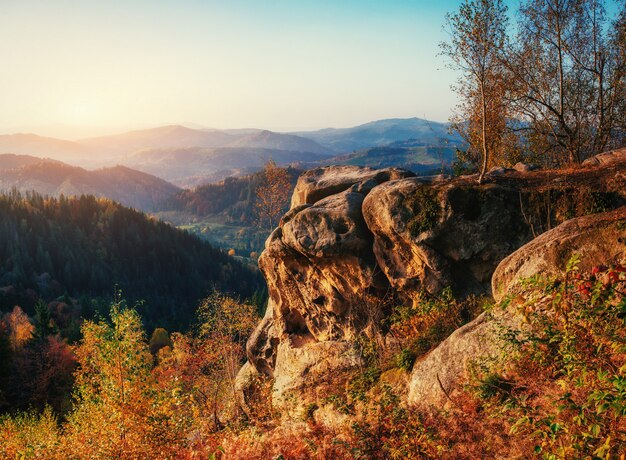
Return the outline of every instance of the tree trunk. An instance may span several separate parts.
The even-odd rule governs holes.
[[[481,120],[482,152],[482,165],[478,181],[480,185],[483,181],[486,173],[488,162],[487,136],[486,131],[486,104],[484,82],[484,78],[480,83],[480,88],[482,108]]]

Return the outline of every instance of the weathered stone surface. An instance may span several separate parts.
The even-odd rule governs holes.
[[[274,368],[284,369],[278,361],[277,346],[288,340],[315,342],[350,340],[359,332],[368,318],[366,297],[370,295],[381,296],[388,288],[388,283],[377,268],[372,251],[372,237],[363,220],[361,209],[364,194],[353,190],[359,190],[357,185],[348,190],[321,200],[313,205],[301,205],[293,209],[281,221],[280,227],[274,231],[266,243],[266,248],[259,260],[259,265],[268,282],[270,301],[265,317],[248,341],[247,350],[250,362],[260,371],[279,378]]]
[[[328,387],[333,385],[331,376],[344,370],[353,368],[360,364],[360,357],[355,353],[352,342],[342,341],[316,341],[312,337],[291,335],[278,345],[275,375],[275,380],[272,397],[273,405],[293,416],[298,416],[304,401],[323,400],[328,394]],[[326,385],[319,384],[326,381]]]
[[[453,286],[457,292],[487,291],[492,273],[499,261],[531,237],[530,228],[525,222],[520,207],[515,205],[519,198],[518,191],[492,184],[481,187],[464,183],[446,183],[427,186],[419,177],[385,183],[375,188],[364,201],[363,214],[368,227],[374,235],[374,251],[378,264],[394,288],[406,298],[413,298],[422,288],[434,293],[447,286]],[[424,209],[431,209],[426,213],[430,221],[424,216]]]
[[[414,176],[415,174],[407,170],[396,168],[379,169],[367,168],[355,166],[331,166],[329,167],[313,169],[306,172],[299,178],[292,197],[291,208],[304,204],[313,204],[326,197],[346,190],[356,184],[362,183],[367,188],[372,188],[376,185],[391,180]]]
[[[274,318],[279,318],[279,329],[287,333],[311,334],[317,340],[335,340],[350,336],[352,332],[349,325],[360,320],[360,312],[355,310],[362,302],[365,294],[371,290],[386,289],[386,280],[376,272],[376,263],[371,251],[372,237],[363,220],[361,209],[363,194],[347,190],[303,209],[291,218],[284,221],[268,240],[259,261],[259,265],[268,281],[269,293],[276,307]]]
[[[626,162],[626,148],[603,153],[602,153],[587,159],[582,162],[583,166],[597,166],[608,165],[618,163]]]
[[[562,274],[570,257],[576,253],[581,259],[580,270],[588,270],[595,265],[607,264],[626,254],[626,206],[610,212],[590,215],[570,220],[541,235],[504,259],[497,268],[492,279],[492,289],[495,300],[499,301],[507,293],[515,288],[516,283],[537,274],[545,276],[553,276]]]
[[[254,380],[259,376],[259,372],[248,362],[246,362],[239,371],[235,379],[234,387],[238,405],[243,410],[245,414],[249,416],[252,412],[249,404],[250,398],[254,397],[254,395],[250,394],[254,386],[253,384]]]
[[[374,235],[374,243],[373,250],[379,265],[394,289],[405,292],[414,291],[423,287],[431,291],[437,291],[450,282],[450,269],[444,258],[440,257],[432,247],[427,244],[420,244],[429,234],[428,230],[417,235],[409,227],[410,220],[419,209],[420,203],[414,203],[410,200],[419,191],[431,190],[421,178],[411,178],[403,180],[386,183],[374,189],[364,201],[363,212],[367,226]],[[431,200],[425,204],[439,206],[439,190],[435,188],[433,194],[425,194],[424,201]],[[442,216],[433,216],[430,226],[434,227],[442,220]]]
[[[616,257],[623,257],[626,252],[626,206],[615,211],[576,218],[566,222],[540,236],[511,254],[499,264],[493,278],[495,299],[500,301],[505,293],[514,288],[520,280],[536,274],[547,276],[563,276],[567,262],[573,253],[580,255],[580,269],[588,269],[595,265],[606,264]],[[473,321],[454,332],[442,343],[414,365],[409,385],[409,402],[419,407],[450,405],[469,379],[471,366],[483,360],[497,361],[505,344],[502,337],[503,328],[522,328],[522,319],[516,313],[515,305],[511,305],[506,311],[496,307],[491,313],[484,313]]]
[[[457,400],[464,384],[469,381],[471,374],[471,368],[481,360],[497,360],[503,346],[499,333],[503,327],[512,325],[513,319],[510,315],[500,315],[496,321],[491,313],[483,313],[476,319],[457,330],[436,348],[420,360],[415,363],[408,386],[408,400],[410,404],[426,409],[432,406],[440,408],[449,406],[461,402]]]
[[[275,325],[274,318],[274,309],[275,311],[274,301],[270,298],[263,318],[248,339],[246,349],[248,358],[256,370],[269,376],[272,376],[276,358],[275,353],[282,334]]]
[[[250,363],[257,371],[275,378],[276,405],[298,393],[302,404],[308,404],[305,395],[315,395],[315,390],[333,371],[357,365],[351,355],[356,338],[389,315],[391,306],[400,302],[412,302],[424,289],[434,293],[450,285],[457,295],[475,292],[491,293],[491,275],[499,262],[531,239],[570,217],[626,205],[626,176],[622,163],[612,163],[601,167],[569,171],[565,174],[546,170],[531,172],[513,170],[487,177],[484,184],[478,186],[474,177],[448,179],[444,177],[417,178],[398,170],[377,171],[353,167],[332,167],[315,170],[304,175],[294,194],[292,207],[269,238],[258,263],[268,282],[270,302],[265,316],[248,342],[247,352]],[[480,340],[489,335],[491,321],[483,320],[457,333],[439,352],[428,355],[415,369],[442,368],[438,373],[444,388],[464,376],[466,362],[460,357],[462,347],[487,347]],[[437,392],[439,382],[433,387],[432,374],[425,374],[427,383],[416,383],[416,370],[411,383],[415,400]],[[516,273],[502,275],[502,285],[508,285]],[[456,367],[444,368],[451,359]]]

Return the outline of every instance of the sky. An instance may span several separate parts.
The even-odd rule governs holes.
[[[183,124],[224,129],[253,127],[282,131],[352,126],[377,119],[415,117],[445,122],[456,103],[456,96],[450,88],[456,77],[439,54],[438,44],[447,37],[443,29],[446,13],[456,10],[459,0],[0,0],[0,133],[27,132],[76,138],[169,124]]]
[[[457,8],[459,1],[452,0],[123,0],[0,0],[0,133],[29,132],[68,138],[76,138],[168,124],[191,124],[222,129],[252,127],[283,131],[351,126],[378,119],[418,117],[441,121],[447,120],[457,99],[450,87],[456,77],[439,54],[438,43],[446,37],[443,28],[445,13]]]

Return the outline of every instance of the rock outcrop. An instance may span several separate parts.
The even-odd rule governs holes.
[[[602,166],[620,163],[626,163],[626,147],[625,149],[621,149],[603,153],[592,157],[588,159],[583,162],[583,166]]]
[[[626,255],[626,206],[614,211],[586,216],[570,220],[543,234],[511,254],[499,264],[493,277],[495,301],[501,300],[505,294],[515,292],[520,281],[535,275],[563,277],[568,259],[575,254],[580,257],[579,269],[587,270],[595,266],[609,263]],[[497,359],[505,345],[502,334],[505,328],[520,329],[522,322],[513,303],[505,309],[496,308],[491,312],[482,314],[474,320],[456,331],[414,366],[409,384],[408,402],[423,408],[431,406],[442,407],[454,402],[464,383],[469,380],[472,365],[484,360],[493,361]]]
[[[356,184],[360,184],[360,190],[370,190],[378,184],[392,180],[416,176],[412,172],[398,168],[376,169],[367,167],[347,166],[331,166],[329,167],[313,169],[305,172],[299,179],[293,194],[291,204],[292,209],[304,204],[313,204],[324,198],[344,191]]]
[[[611,212],[590,215],[570,220],[550,231],[541,235],[507,257],[499,264],[492,278],[492,290],[495,301],[499,301],[509,292],[513,290],[518,282],[537,274],[548,277],[563,275],[570,257],[575,254],[580,257],[579,269],[586,271],[597,265],[605,265],[616,261],[626,253],[626,206]]]
[[[378,171],[367,168],[347,167],[322,168],[307,172],[299,180],[292,199],[292,207],[268,239],[258,263],[268,283],[270,299],[266,315],[248,342],[248,359],[254,369],[275,379],[274,402],[279,405],[294,399],[303,404],[305,392],[315,393],[316,383],[338,370],[348,369],[360,363],[353,346],[356,336],[380,326],[395,304],[412,301],[424,290],[434,293],[450,285],[458,295],[491,292],[491,276],[499,262],[536,236],[572,217],[614,209],[626,204],[626,177],[623,163],[613,162],[603,166],[572,171],[565,175],[555,171],[506,171],[500,175],[488,176],[485,184],[479,186],[473,177],[450,179],[443,177],[417,178],[407,171],[392,169]],[[454,340],[429,356],[434,367],[445,361],[463,362],[455,357],[491,322],[484,318],[478,323],[456,332]],[[444,389],[460,372],[458,367],[438,374]],[[415,370],[412,386],[412,400],[420,399],[429,392],[418,385]],[[517,274],[502,271],[503,286]],[[430,365],[418,363],[416,369],[425,369]]]
[[[484,292],[497,263],[531,237],[530,228],[525,224],[519,203],[519,190],[493,184],[481,187],[463,182],[452,182],[437,184],[425,184],[421,178],[412,178],[383,184],[375,188],[364,201],[363,214],[368,227],[374,235],[373,250],[380,268],[386,276],[395,292],[404,300],[415,298],[423,288],[434,294],[446,286],[453,286],[457,292]]]

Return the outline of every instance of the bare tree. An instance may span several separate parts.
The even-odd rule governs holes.
[[[510,47],[506,62],[507,68],[511,73],[511,88],[517,117],[525,122],[526,140],[530,149],[543,158],[547,164],[578,163],[589,156],[602,151],[613,143],[618,112],[616,103],[622,95],[623,76],[616,51],[616,42],[607,36],[607,22],[604,4],[601,0],[526,0],[520,10],[519,31],[515,47]]]

